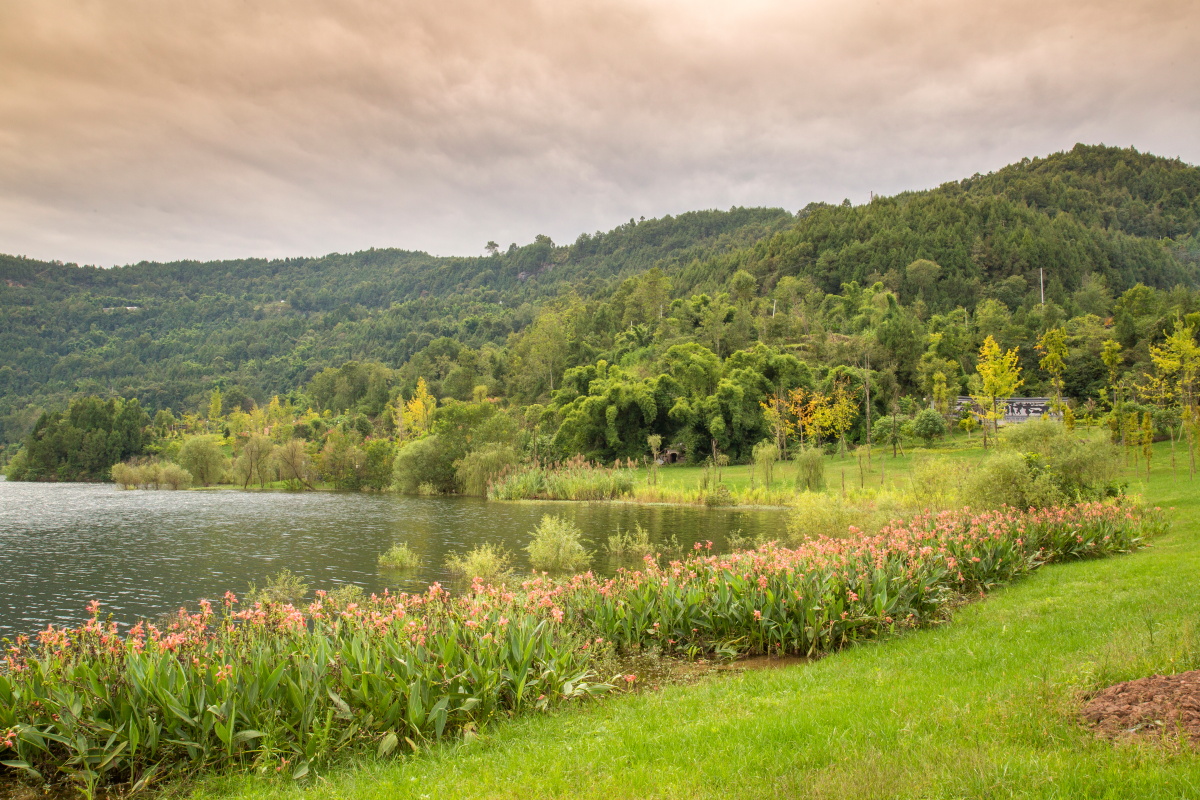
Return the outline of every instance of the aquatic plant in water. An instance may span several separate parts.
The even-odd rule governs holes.
[[[411,569],[418,567],[421,562],[420,556],[406,543],[399,543],[394,545],[378,557],[378,564],[379,568],[396,570]]]
[[[511,573],[512,555],[502,547],[484,543],[463,554],[452,554],[447,557],[445,563],[448,570],[458,576],[469,579],[479,579],[485,581],[502,581],[507,579]]]
[[[560,517],[552,515],[544,515],[534,532],[533,539],[526,548],[532,566],[536,569],[558,572],[577,571],[587,568],[593,555],[582,544],[582,533],[577,526]]]

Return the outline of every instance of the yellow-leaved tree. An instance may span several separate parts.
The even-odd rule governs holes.
[[[987,448],[987,433],[989,422],[993,433],[997,430],[999,421],[1004,415],[1006,402],[1024,382],[1020,375],[1021,369],[1018,363],[1018,348],[1003,351],[993,337],[989,335],[981,347],[976,370],[981,380],[979,394],[973,394],[972,398],[980,410],[976,412],[984,422],[984,447]]]
[[[1200,344],[1196,344],[1196,327],[1188,327],[1178,320],[1175,329],[1160,345],[1150,345],[1150,355],[1156,370],[1156,388],[1163,406],[1174,406],[1179,416],[1181,433],[1187,436],[1190,468],[1188,473],[1194,477],[1196,470],[1196,447],[1200,434]],[[1176,437],[1172,436],[1172,459],[1174,462],[1174,448]]]
[[[219,387],[213,390],[210,396],[208,414],[208,418],[214,429],[222,420],[223,398]]]
[[[839,439],[841,450],[843,454],[847,451],[845,435],[852,427],[858,416],[858,403],[856,393],[843,381],[839,380],[835,383],[828,409],[828,427]]]
[[[1040,367],[1049,375],[1053,394],[1051,408],[1057,413],[1062,413],[1064,405],[1063,396],[1064,381],[1063,374],[1065,370],[1068,351],[1065,328],[1057,327],[1046,331],[1038,340],[1035,347],[1042,356],[1039,362]]]
[[[411,399],[404,404],[402,417],[404,434],[412,438],[420,438],[429,432],[433,421],[433,415],[437,402],[430,392],[424,378],[419,378],[416,389]]]

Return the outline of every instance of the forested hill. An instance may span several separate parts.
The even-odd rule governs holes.
[[[146,406],[196,409],[216,385],[257,401],[303,388],[317,372],[353,359],[447,375],[457,366],[470,374],[461,380],[468,396],[472,379],[524,403],[546,396],[564,370],[635,347],[646,352],[688,339],[705,340],[714,351],[774,336],[786,347],[788,333],[769,333],[765,315],[801,310],[814,293],[843,293],[843,284],[882,285],[919,320],[992,300],[1014,313],[1038,303],[1039,269],[1044,270],[1047,302],[1077,314],[1095,293],[1119,293],[1140,282],[1152,287],[1195,286],[1200,272],[1200,169],[1128,149],[1078,145],[1074,149],[926,191],[905,193],[858,206],[813,204],[793,215],[780,209],[731,209],[636,221],[559,246],[545,237],[475,258],[442,258],[392,248],[296,259],[147,263],[105,270],[0,256],[0,441],[14,441],[27,432],[42,409],[63,407],[69,397],[82,394],[137,396]],[[566,357],[546,373],[545,383],[513,383],[532,346],[521,335],[540,314],[585,310],[565,331],[571,340]]]

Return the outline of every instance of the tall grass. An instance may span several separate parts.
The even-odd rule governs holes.
[[[487,495],[491,500],[572,500],[576,501],[621,499],[630,495],[634,486],[636,473],[633,468],[616,466],[608,468],[577,457],[568,461],[547,465],[537,463],[503,474],[490,485]]]
[[[684,505],[731,506],[745,505],[758,506],[784,506],[790,503],[795,493],[777,480],[775,486],[769,489],[763,486],[747,487],[732,487],[722,484],[713,487],[695,486],[635,484],[629,498],[639,503],[658,503]]]

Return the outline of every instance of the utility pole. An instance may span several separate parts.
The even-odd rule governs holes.
[[[1041,305],[1044,306],[1045,304],[1044,289],[1044,268],[1039,267],[1039,277],[1040,291]]]

